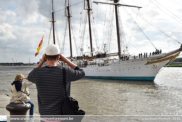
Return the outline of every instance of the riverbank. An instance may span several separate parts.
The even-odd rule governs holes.
[[[174,64],[172,65],[166,65],[163,67],[182,67],[182,64]]]
[[[182,67],[182,58],[177,58],[172,61],[167,63],[164,67]]]

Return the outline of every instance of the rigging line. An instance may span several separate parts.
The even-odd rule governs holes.
[[[82,22],[83,14],[84,14],[82,9],[80,13],[81,17],[80,15],[80,21],[79,32],[78,36],[79,34],[79,40],[80,40],[78,45],[80,45],[81,45],[81,36],[82,26]],[[80,51],[80,46],[78,47],[79,53]]]
[[[98,5],[97,7],[97,19],[98,17],[98,12],[99,14]],[[98,18],[97,20],[97,26],[98,24]]]
[[[80,1],[80,2],[70,5],[69,7],[79,4],[85,1]],[[54,12],[55,13],[56,13],[60,11],[67,9],[65,8],[63,9],[61,9]]]
[[[155,47],[155,46],[148,37],[140,27],[131,16],[125,8],[124,9],[131,18],[132,18],[133,22],[135,22],[138,27],[145,36],[151,43],[156,50],[158,49]]]
[[[50,39],[52,27],[52,24],[51,24],[49,36],[48,41],[48,46],[50,43]]]
[[[98,39],[98,35],[96,33],[95,25],[94,21],[92,21],[93,23],[93,32],[95,37],[96,43],[96,48],[98,45],[98,41],[97,43]]]
[[[87,14],[88,13],[84,12],[84,24],[82,28],[82,37],[81,35],[82,38],[81,43],[80,47],[81,46],[82,49],[83,47],[85,34],[85,30],[87,21]]]
[[[97,18],[99,18],[98,16],[100,15],[99,6],[98,4],[97,7]],[[100,46],[100,42],[98,38],[98,42],[97,46],[98,44],[97,49],[98,53],[100,49],[99,50]],[[97,26],[99,22],[98,21],[100,19],[97,19],[97,24]]]
[[[100,12],[102,12],[105,16],[104,25],[105,25],[105,22],[107,16],[106,15],[102,10],[100,6],[98,4],[99,9],[100,7]],[[103,41],[99,42],[102,43],[102,44],[98,44],[101,45],[101,51],[103,46],[103,45]],[[104,30],[105,30],[105,26],[104,26],[103,29]]]
[[[142,51],[138,49],[129,42],[130,46],[131,45],[137,50],[142,53]]]
[[[169,38],[170,38],[175,41],[179,43],[180,44],[182,44],[181,42],[180,42],[176,39],[166,33],[161,29],[151,23],[145,19],[143,19],[145,18],[139,15],[139,17],[140,17],[147,22],[152,26],[159,30],[159,31],[165,35]]]
[[[109,27],[111,30],[109,36],[110,34],[107,44],[108,42],[108,51],[110,51],[111,44],[112,32],[113,29],[110,28],[113,28],[113,24],[112,25],[111,23],[113,23],[113,19],[110,21],[110,25]]]
[[[169,38],[170,38],[175,41],[179,43],[180,44],[182,44],[181,42],[180,42],[176,39],[166,33],[164,32],[166,31],[164,31],[150,22],[144,17],[142,15],[139,14],[137,15],[141,18],[149,24],[155,28]],[[132,12],[136,14],[134,11]],[[124,2],[123,1],[123,3],[124,3]]]
[[[119,15],[118,19],[119,17],[119,22],[121,22],[120,26],[121,24],[121,28],[119,25],[120,35],[121,39],[125,41],[123,42],[126,42],[126,39],[123,27],[123,25],[120,14]],[[119,9],[118,8],[118,13],[119,13]],[[121,40],[120,39],[120,41],[121,41]]]
[[[141,15],[137,15],[144,20],[149,24],[154,27],[159,31],[169,38],[170,38],[175,41],[179,43],[180,44],[182,44],[181,42],[180,42],[176,39],[171,36],[163,31],[163,30],[159,28],[150,22],[142,16]]]
[[[58,32],[55,32],[57,33],[57,41],[60,49],[60,47],[59,39]]]
[[[145,8],[148,8],[151,3],[149,2],[147,2],[147,5],[145,2]],[[142,4],[140,2],[132,1],[137,5]],[[146,11],[142,13],[144,14],[144,15],[148,12]],[[123,0],[122,2],[124,3]],[[142,10],[143,10],[143,9],[142,8]]]
[[[82,26],[81,24],[80,28],[80,47],[79,45],[80,50],[78,51],[81,51],[82,45],[81,47],[82,43],[83,39],[82,40],[83,36],[83,29],[84,25],[85,17],[84,15],[86,14],[83,12],[82,13],[83,15],[84,13],[83,17],[83,21],[82,19],[80,23],[83,23],[83,27]]]
[[[107,16],[106,15],[102,10],[99,5],[98,5],[100,9],[103,14],[104,16],[105,14],[104,24],[105,26],[105,21]],[[106,8],[106,12],[107,14],[107,10]]]
[[[57,42],[60,49],[59,37],[58,32],[58,31],[56,31],[57,38]],[[57,30],[57,29],[56,28],[56,30]]]
[[[171,3],[172,1],[174,5],[175,4],[181,7],[181,5],[180,4],[175,2],[176,1],[171,0]]]
[[[161,11],[165,12],[168,15],[173,18],[173,19],[179,22],[182,24],[182,20],[172,13],[170,11],[163,6],[161,4],[156,1],[160,5],[164,8],[170,13],[174,16],[174,17],[171,16],[170,14],[169,14],[160,8],[159,6],[151,1],[151,0],[149,0],[150,2],[153,3],[155,6],[158,7]],[[175,19],[174,17],[176,17]],[[176,18],[177,18],[177,19]]]
[[[55,34],[57,37],[58,38],[54,41],[58,41],[57,42],[60,49],[60,43],[59,42],[60,38],[59,40],[58,30],[56,26],[55,27]],[[56,16],[55,15],[55,17],[56,17]],[[62,16],[61,15],[61,17],[62,17]]]
[[[106,19],[107,19],[107,15],[106,14],[104,14],[106,16],[104,17],[105,19],[104,19],[104,27],[103,27],[103,31],[105,33],[105,32],[108,33],[107,29],[108,30],[108,28],[107,27],[108,25],[106,25]],[[105,39],[102,41],[103,44],[102,44],[101,50],[103,49],[103,46],[105,42],[105,40],[108,40],[108,36],[105,36]],[[106,9],[106,13],[107,13],[107,9]],[[106,25],[106,26],[105,25]],[[108,34],[107,35],[108,35]]]
[[[97,20],[93,20],[93,32],[95,37],[96,43],[96,50],[98,51],[100,50],[97,50],[99,46],[98,35],[98,29],[96,29],[96,23],[95,25],[96,21]],[[92,17],[93,19],[93,15],[92,13]]]
[[[86,20],[85,16],[85,12],[83,18],[83,27],[79,27],[81,28],[80,35],[80,43],[81,41],[80,48],[80,52],[82,47],[83,41],[83,36],[85,24],[85,18]]]
[[[96,47],[98,47],[98,33],[97,32],[95,22],[93,25],[94,29],[94,33],[96,41]]]
[[[108,34],[107,34],[107,43],[106,44],[107,44],[107,46],[110,44],[108,42],[109,42],[109,36],[111,31],[110,31],[110,26],[111,26],[111,19],[114,17],[108,18],[107,20],[108,20],[106,24],[107,24],[106,28],[105,29]],[[108,13],[107,16],[111,15],[110,13],[112,12],[111,9],[112,9],[112,6],[110,5],[110,11],[106,13]],[[112,14],[113,15],[113,14]]]
[[[81,25],[80,30],[80,44],[81,42],[80,47],[80,52],[81,50],[83,41],[82,37],[83,39],[83,31],[85,24],[84,25],[85,21],[85,12],[81,12],[84,14],[83,17],[83,28]],[[81,22],[82,24],[82,21]]]
[[[106,13],[105,16],[104,24],[105,26],[106,19],[107,15],[106,17]],[[107,14],[107,10],[106,8],[106,12]]]
[[[178,4],[182,5],[182,3],[179,2],[175,0],[172,1],[174,1]]]
[[[83,48],[84,42],[85,32],[87,20],[87,13],[85,13],[85,21],[83,29],[82,40],[81,48]]]
[[[72,20],[71,22],[71,30],[73,35],[75,47],[76,49],[76,53],[78,57],[78,49],[75,36],[72,24]]]
[[[165,7],[160,4],[160,3],[155,0],[156,2],[164,8],[174,16],[180,20],[181,22],[182,20],[181,19],[171,12]]]
[[[110,33],[109,52],[111,47],[112,32],[113,33],[113,20],[114,20],[114,17],[113,16],[114,16],[114,7],[112,7],[113,8],[113,10],[111,11],[111,14],[112,14],[112,18],[110,22],[110,28],[112,28],[111,30],[111,34]],[[113,13],[112,12],[113,12]]]
[[[93,14],[91,15],[93,20],[92,19],[94,29],[94,33],[96,42],[96,49],[98,46],[98,31],[96,29],[96,23],[95,25],[96,21],[94,18]]]
[[[109,44],[109,37],[110,33],[109,32],[111,31],[109,31],[111,24],[111,22],[112,16],[111,19],[108,20],[106,28],[108,34],[107,35],[107,47]],[[111,15],[109,13],[112,13],[110,12],[108,12],[108,14]],[[110,7],[110,11],[111,11],[111,5]]]
[[[128,43],[131,41],[131,37],[133,36],[133,32],[136,25],[135,23],[134,23],[131,35],[130,36]],[[139,8],[137,14],[135,21],[136,20],[137,21],[139,10]]]
[[[67,22],[67,18],[65,19],[66,21],[64,22],[66,22],[65,26],[66,24],[65,28],[65,32],[63,41],[62,48],[62,55],[64,52],[65,43],[66,33],[68,23]]]
[[[108,42],[108,51],[110,51],[111,42],[112,32],[114,30],[110,28],[114,28],[113,27],[113,22],[114,16],[113,18],[114,12],[113,15],[111,10],[111,16],[112,14],[109,27],[110,29],[111,29],[110,34]],[[111,8],[112,9],[113,8],[113,13],[114,11],[114,7]]]
[[[113,30],[113,26],[114,16],[113,18],[114,14],[114,7],[111,8],[113,8],[113,12],[112,17],[111,24],[110,28],[112,28],[111,31],[110,37],[109,48],[109,52],[111,47],[111,42]]]

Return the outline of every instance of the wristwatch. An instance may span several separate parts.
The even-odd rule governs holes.
[[[39,63],[43,64],[43,62],[41,60]]]

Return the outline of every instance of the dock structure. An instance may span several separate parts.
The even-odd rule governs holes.
[[[9,111],[6,110],[6,107],[9,103],[11,98],[3,93],[1,91],[0,93],[0,115],[10,115]],[[38,116],[40,115],[34,112],[35,117],[36,116]],[[27,113],[29,113],[28,111]]]
[[[6,106],[8,105],[11,98],[4,94],[0,92],[0,115],[9,115],[9,111],[6,110]]]

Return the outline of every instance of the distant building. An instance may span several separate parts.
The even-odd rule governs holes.
[[[0,63],[1,66],[22,66],[24,64],[21,62],[19,63]]]
[[[20,62],[18,63],[0,63],[0,66],[36,66],[38,64],[36,63],[24,63]]]

